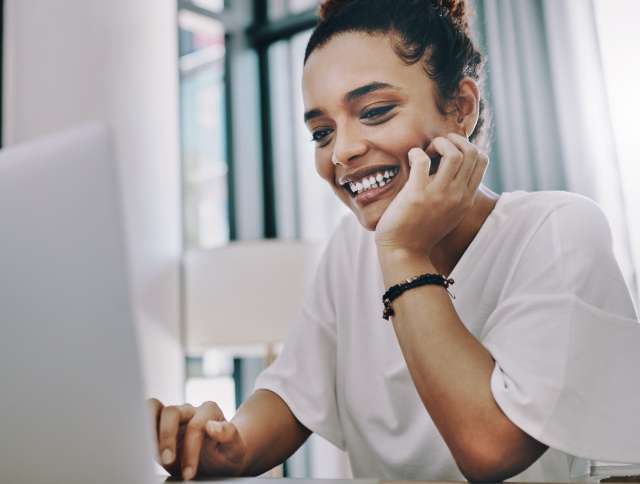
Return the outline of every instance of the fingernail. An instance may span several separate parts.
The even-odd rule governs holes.
[[[183,470],[183,479],[186,480],[190,480],[194,477],[194,473],[192,467],[185,467]]]
[[[209,431],[215,431],[219,429],[219,425],[217,422],[213,421],[209,421],[207,424]]]
[[[416,147],[409,149],[408,156],[409,160],[412,161],[417,157],[419,157],[423,152],[420,148]]]
[[[166,449],[162,452],[161,459],[163,464],[166,465],[170,465],[173,461],[173,453],[170,449]]]

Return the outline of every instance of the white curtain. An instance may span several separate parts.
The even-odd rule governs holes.
[[[619,168],[605,87],[592,0],[477,0],[475,30],[488,62],[487,94],[493,111],[494,124],[491,171],[486,180],[495,191],[530,190],[565,190],[583,194],[595,200],[604,210],[611,224],[616,255],[637,306],[638,287],[630,247]]]

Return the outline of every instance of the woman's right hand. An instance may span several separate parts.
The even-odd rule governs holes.
[[[155,424],[157,445],[161,465],[173,476],[180,477],[185,480],[190,480],[197,475],[210,477],[221,476],[229,477],[241,475],[245,466],[247,447],[236,426],[226,420],[218,405],[213,402],[205,402],[197,408],[189,404],[174,406],[164,406],[158,399],[152,398],[147,401]]]

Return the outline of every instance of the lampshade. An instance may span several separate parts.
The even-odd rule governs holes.
[[[275,240],[263,240],[247,242],[233,242],[221,248],[193,251],[186,254],[184,262],[185,278],[185,341],[187,354],[198,354],[215,347],[224,346],[265,345],[280,342],[285,339],[289,324],[293,322],[301,307],[305,290],[309,287],[324,245],[320,242],[310,242]]]

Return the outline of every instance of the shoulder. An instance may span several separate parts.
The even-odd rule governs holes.
[[[542,218],[556,212],[563,212],[568,206],[572,210],[580,210],[588,212],[602,212],[597,203],[585,196],[576,193],[564,191],[517,191],[504,194],[507,198],[506,206],[509,211],[513,213],[525,213],[529,215],[535,215]]]
[[[512,192],[507,194],[507,200],[503,209],[513,226],[522,233],[527,233],[531,239],[550,237],[557,238],[556,242],[563,246],[575,244],[587,248],[598,247],[602,248],[611,246],[611,231],[606,217],[602,209],[596,202],[585,196],[575,193],[563,191],[538,191],[536,192]]]

